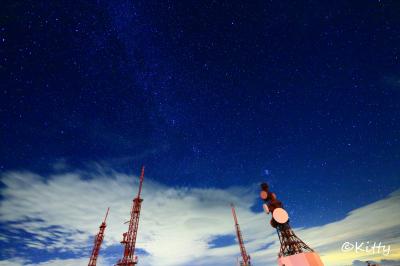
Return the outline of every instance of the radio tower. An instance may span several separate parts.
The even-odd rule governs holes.
[[[116,265],[121,266],[131,266],[136,265],[138,261],[135,255],[135,251],[136,239],[138,230],[140,213],[141,209],[141,204],[144,199],[140,199],[144,177],[144,166],[142,166],[141,171],[139,189],[137,197],[133,199],[133,203],[131,211],[131,215],[128,232],[123,234],[123,239],[121,243],[124,247],[123,258],[118,261]]]
[[[104,233],[106,226],[106,221],[109,211],[110,208],[108,208],[104,219],[99,228],[100,228],[99,232],[96,236],[94,240],[94,245],[90,259],[88,266],[96,266],[98,256],[102,242],[104,237]]]
[[[278,200],[275,194],[269,190],[268,184],[262,182],[260,196],[264,202],[263,207],[267,214],[272,213],[272,217],[270,223],[272,227],[276,229],[280,242],[280,250],[278,256],[278,265],[281,266],[289,265],[304,266],[322,266],[324,265],[317,253],[300,239],[294,232],[289,224],[289,218],[288,214],[284,208],[282,202]]]
[[[249,266],[251,265],[250,261],[250,257],[247,253],[245,248],[244,243],[240,229],[237,218],[234,206],[231,202],[231,204],[232,214],[234,219],[236,231],[237,236],[240,248],[242,259],[242,260],[239,265],[242,266]]]

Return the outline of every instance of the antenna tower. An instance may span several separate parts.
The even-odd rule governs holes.
[[[142,186],[144,178],[144,166],[142,166],[141,171],[139,188],[138,192],[137,197],[133,199],[133,204],[131,210],[131,217],[129,223],[129,227],[128,232],[123,234],[123,239],[121,243],[124,247],[123,258],[118,261],[116,265],[121,266],[132,266],[136,265],[138,261],[135,255],[135,248],[138,229],[139,224],[139,220],[141,208],[141,204],[143,200],[141,197]]]
[[[240,261],[240,266],[249,266],[251,265],[250,261],[250,257],[247,253],[245,248],[244,243],[241,232],[238,222],[234,206],[235,205],[231,204],[232,214],[234,219],[236,232],[240,248],[242,259],[242,261]]]
[[[278,254],[278,266],[291,265],[295,265],[324,266],[318,254],[298,237],[296,235],[289,224],[289,215],[283,207],[282,202],[277,199],[275,193],[271,192],[267,183],[262,183],[260,197],[265,202],[263,205],[264,210],[267,214],[271,213],[272,217],[270,222],[271,226],[277,230],[280,243],[280,250]]]
[[[109,211],[110,208],[108,208],[104,219],[99,228],[99,232],[96,236],[94,240],[94,245],[90,259],[88,266],[96,266],[98,256],[101,246],[102,242],[104,238],[104,233],[106,226],[106,221]]]

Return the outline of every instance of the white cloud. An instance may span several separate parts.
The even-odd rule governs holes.
[[[58,250],[81,252],[84,246],[90,249],[92,243],[88,243],[88,239],[95,234],[107,207],[111,207],[104,245],[108,246],[118,244],[127,228],[123,223],[128,220],[132,199],[137,194],[137,178],[113,172],[99,170],[94,173],[75,172],[57,175],[45,178],[29,172],[8,172],[1,177],[5,186],[1,193],[5,199],[1,202],[0,221],[14,223],[9,226],[14,229],[22,229],[34,235],[30,240],[22,239],[29,247],[47,250],[51,252]],[[204,189],[170,188],[146,178],[142,195],[144,199],[137,246],[145,250],[150,255],[141,257],[141,265],[178,265],[189,261],[201,259],[209,248],[207,244],[214,236],[234,233],[229,206],[230,202],[244,202],[237,207],[249,215],[252,197],[245,189],[233,188],[228,190]],[[232,248],[230,253],[234,254],[238,252]]]
[[[27,262],[23,259],[19,258],[14,258],[12,259],[4,260],[0,261],[0,266],[11,266],[9,265],[18,266],[22,266]]]
[[[214,238],[221,235],[235,235],[229,204],[235,202],[247,249],[256,265],[275,265],[278,246],[276,232],[268,225],[269,219],[262,213],[254,214],[250,209],[257,195],[250,189],[245,188],[215,189],[202,189],[172,188],[153,181],[146,177],[144,185],[143,196],[144,200],[139,230],[137,247],[145,250],[149,255],[140,256],[140,264],[156,266],[181,265],[233,265],[239,253],[237,245],[215,248],[208,244]],[[72,251],[81,256],[85,249],[88,257],[92,243],[87,240],[95,234],[108,206],[111,207],[105,239],[104,248],[114,245],[119,245],[123,232],[127,230],[127,225],[122,224],[128,220],[132,199],[137,193],[137,178],[114,172],[108,169],[99,168],[92,172],[74,172],[54,175],[46,178],[29,172],[12,172],[4,173],[1,179],[5,186],[1,191],[4,200],[0,202],[0,222],[14,222],[8,226],[9,230],[22,229],[34,235],[32,239],[19,239],[31,248],[50,251]],[[395,249],[391,259],[397,259],[396,246],[399,241],[399,201],[400,193],[398,192],[385,199],[353,211],[343,220],[322,226],[295,230],[306,243],[320,252],[326,265],[348,265],[360,257],[340,254],[340,246],[344,241],[367,240],[374,240],[392,244]],[[38,265],[78,265],[87,265],[88,258],[68,260],[55,259]],[[109,264],[115,263],[123,251],[106,260]],[[273,243],[268,249],[262,248],[269,243]]]
[[[11,266],[9,265],[18,266],[70,266],[83,265],[87,265],[89,259],[85,258],[71,259],[52,259],[48,261],[40,263],[33,263],[35,264],[30,263],[24,259],[20,258],[15,258],[17,259],[12,259],[0,261],[0,266]],[[97,266],[103,266],[107,265],[102,258],[103,257],[99,257],[97,264]]]

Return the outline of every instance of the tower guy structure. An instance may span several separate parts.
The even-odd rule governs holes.
[[[231,204],[232,214],[234,219],[236,232],[240,248],[241,255],[242,257],[242,261],[240,261],[239,265],[242,266],[251,266],[250,257],[247,253],[245,248],[244,243],[241,232],[238,222],[236,212],[233,204]]]
[[[108,216],[109,210],[111,208],[108,208],[104,219],[99,228],[99,232],[95,237],[94,242],[94,246],[91,255],[88,265],[89,266],[96,266],[97,262],[98,255],[101,247],[102,242],[104,238],[104,234],[106,226],[106,220]]]
[[[128,232],[123,234],[123,239],[121,243],[124,247],[123,257],[118,261],[116,265],[121,266],[132,266],[136,265],[138,261],[135,255],[135,248],[140,216],[141,206],[143,199],[141,199],[141,194],[144,177],[144,166],[142,166],[141,170],[139,188],[138,192],[137,197],[133,199],[133,204],[131,210],[130,216],[129,227]]]
[[[264,202],[263,206],[264,210],[267,214],[272,213],[272,217],[270,223],[272,227],[276,229],[280,242],[280,250],[278,254],[278,266],[324,266],[318,254],[306,244],[298,237],[296,235],[289,224],[289,218],[288,214],[284,208],[282,202],[279,201],[274,193],[270,191],[267,183],[262,183],[260,197]]]

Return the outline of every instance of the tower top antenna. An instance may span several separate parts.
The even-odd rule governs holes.
[[[105,224],[109,213],[110,207],[108,207],[106,214],[104,218],[103,223]]]

